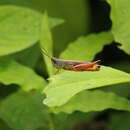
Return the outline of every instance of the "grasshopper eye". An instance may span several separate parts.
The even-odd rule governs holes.
[[[96,71],[99,71],[101,66],[100,65],[96,65],[95,68]]]
[[[101,66],[100,65],[96,65],[98,66],[96,67],[100,69]]]

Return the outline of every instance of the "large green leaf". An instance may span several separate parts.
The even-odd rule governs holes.
[[[42,103],[43,96],[37,92],[35,91],[33,91],[26,93],[22,91],[20,91],[15,93],[14,93],[9,96],[5,99],[3,101],[0,105],[0,118],[6,122],[9,126],[10,127],[14,129],[12,130],[35,130],[40,127],[42,127],[47,130],[49,130],[50,124],[51,124],[50,117],[50,116],[47,109]]]
[[[6,85],[15,84],[16,84],[22,87],[22,89],[27,90],[35,89],[39,89],[42,90],[46,83],[44,79],[36,74],[34,71],[29,68],[17,63],[18,62],[7,60],[0,60],[0,82]]]
[[[0,8],[0,12],[2,12],[0,15],[0,35],[1,35],[0,40],[0,55],[3,55],[19,51],[28,47],[34,44],[39,38],[38,39],[39,29],[39,23],[40,15],[39,13],[28,8],[22,7],[13,6],[5,5],[1,5]]]
[[[97,88],[114,84],[124,83],[126,82],[130,82],[130,75],[124,72],[114,69],[107,67],[102,66],[100,71],[96,72],[64,72],[58,75],[56,75],[49,79],[51,80],[50,84],[46,87],[44,91],[47,97],[46,98],[44,101],[45,104],[49,106],[60,106],[68,102],[68,100],[81,91],[90,89]]]
[[[121,49],[122,49],[128,53],[129,55],[130,53],[130,29],[129,31],[130,25],[130,9],[129,4],[130,6],[130,1],[128,0],[122,1],[124,0],[108,0],[109,5],[110,3],[111,8],[111,12],[112,26],[112,30],[115,40],[116,41],[122,44]]]
[[[0,12],[2,12],[0,15],[0,36],[1,34],[0,41],[0,56],[3,55],[4,55],[19,51],[31,46],[36,43],[39,39],[39,35],[41,19],[42,15],[41,13],[26,7],[22,7],[14,5],[0,5]],[[53,27],[62,22],[62,20],[56,19],[52,19],[51,17],[50,21],[51,27]]]
[[[70,44],[66,50],[62,53],[60,57],[62,58],[69,59],[82,60],[87,61],[85,60],[89,61],[93,60],[94,56],[103,49],[104,45],[109,44],[113,41],[113,37],[111,33],[112,32],[101,32],[103,33],[91,34],[87,36],[81,37],[77,40],[75,42],[71,43]]]
[[[95,91],[84,91],[71,98],[69,102],[59,107],[54,107],[52,110],[55,112],[63,112],[70,113],[74,111],[80,111],[84,112],[97,111],[103,111],[101,110],[112,108],[112,109],[123,110],[130,111],[130,101],[113,93],[109,93],[98,90],[93,90]]]

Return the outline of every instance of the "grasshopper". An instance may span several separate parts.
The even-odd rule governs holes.
[[[61,69],[73,71],[99,71],[100,69],[100,65],[98,64],[102,61],[100,60],[99,60],[92,62],[85,62],[73,60],[68,60],[60,59],[53,57],[49,56],[46,50],[44,49],[42,49],[43,54],[47,56],[49,58],[50,58],[51,61],[55,68],[57,68],[59,70]]]

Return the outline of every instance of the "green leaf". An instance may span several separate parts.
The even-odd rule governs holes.
[[[70,101],[63,105],[59,107],[55,107],[51,109],[55,112],[61,112],[72,113],[74,111],[91,112],[92,111],[100,111],[111,108],[114,109],[119,110],[123,110],[130,111],[130,101],[113,93],[109,93],[97,90],[93,91],[84,91],[71,98]]]
[[[128,112],[126,113],[120,113],[112,115],[111,116],[109,120],[110,120],[108,126],[107,124],[107,129],[105,130],[130,130],[130,122],[129,124],[130,120],[130,113]]]
[[[54,2],[53,4],[51,0],[50,1],[48,0],[49,1],[49,5],[52,5],[53,10],[53,14],[56,10],[56,16],[60,16],[59,17],[64,19],[65,21],[65,23],[61,26],[58,27],[53,30],[54,38],[54,48],[56,56],[58,55],[59,57],[60,52],[61,52],[66,48],[69,43],[81,35],[84,35],[90,32],[91,25],[90,18],[91,13],[90,8],[90,4],[89,0],[63,0],[58,2],[57,0],[52,1]],[[49,11],[49,15],[51,14]]]
[[[88,124],[92,123],[92,122],[96,116],[98,114],[95,112],[85,113],[79,112],[75,112],[71,114],[62,113],[54,114],[53,118],[54,117],[55,126],[56,128],[54,129],[59,130],[73,130],[78,123],[83,123],[83,124],[87,123]]]
[[[39,39],[40,24],[41,22],[42,13],[39,12],[26,7],[19,6],[13,5],[5,5],[1,4],[0,7],[0,12],[2,12],[0,15],[0,36],[1,34],[0,41],[0,56],[6,55],[12,53],[20,51],[31,46],[36,43]],[[56,21],[58,24],[63,23],[63,20],[56,19],[52,19],[51,17],[50,23],[51,27],[52,27],[56,26]]]
[[[10,128],[9,127],[7,124],[8,123],[5,123],[1,118],[0,120],[0,130],[13,130]]]
[[[0,105],[0,118],[1,118],[14,130],[35,130],[38,128],[42,126],[45,129],[50,130],[48,129],[51,122],[50,121],[50,116],[47,109],[42,103],[43,96],[37,92],[36,91],[32,91],[28,93],[22,92],[24,91],[21,91],[14,93],[9,96],[5,99],[3,101]]]
[[[78,38],[79,39],[74,42],[70,43],[70,44],[66,50],[62,53],[60,57],[63,58],[67,59],[82,60],[87,61],[85,60],[90,61],[92,61],[95,55],[101,51],[103,49],[104,45],[109,44],[113,41],[113,37],[111,33],[112,32],[101,32],[103,33],[91,34],[90,35]]]
[[[49,85],[44,89],[44,91],[47,97],[46,98],[44,101],[44,105],[45,104],[52,107],[53,106],[60,106],[68,102],[68,100],[78,93],[84,90],[108,86],[108,85],[117,84],[121,83],[130,82],[130,75],[124,72],[108,67],[101,66],[101,70],[97,72],[64,72],[58,75],[53,76],[50,80],[51,81]]]
[[[130,29],[129,31],[130,25],[130,16],[129,18],[130,14],[130,9],[129,4],[130,6],[130,1],[128,0],[122,1],[124,0],[108,0],[108,4],[109,3],[111,7],[111,11],[112,27],[112,32],[116,42],[118,42],[122,44],[121,49],[122,49],[128,53],[129,55],[130,53]]]
[[[41,29],[41,35],[40,42],[41,48],[43,51],[43,56],[45,60],[47,68],[49,75],[52,75],[53,73],[53,68],[54,68],[51,62],[50,56],[51,57],[53,54],[53,42],[51,33],[49,23],[48,16],[46,12],[45,12],[43,16],[42,24]],[[46,56],[49,55],[50,57]],[[44,54],[45,53],[47,54]]]
[[[13,53],[12,54],[3,56],[2,58],[15,60],[20,63],[24,65],[29,67],[34,68],[39,59],[41,55],[41,53],[40,49],[39,44],[34,44],[34,45],[30,47],[19,52]]]
[[[2,12],[0,15],[0,35],[1,35],[0,40],[0,54],[1,56],[4,55],[19,51],[31,46],[32,45],[39,39],[38,33],[39,35],[39,24],[40,14],[37,12],[28,8],[8,5],[1,5],[0,8],[0,12]]]
[[[48,20],[47,20],[49,25],[48,26],[49,26],[49,28],[53,28],[54,27],[64,23],[65,21],[62,19],[61,18],[55,18],[55,17],[51,18],[52,17],[44,16],[49,18],[47,18]],[[44,15],[47,15],[47,14],[44,14]],[[43,18],[43,19],[45,19]],[[43,21],[42,21],[43,22]],[[43,23],[42,24],[43,24]],[[43,25],[44,26],[44,25]]]
[[[18,62],[7,60],[0,60],[0,82],[6,85],[15,84],[16,84],[22,87],[22,89],[26,90],[27,91],[33,89],[41,89],[39,90],[43,89],[43,88],[46,84],[45,80],[41,77],[37,75],[34,71],[29,68],[17,63]]]
[[[99,89],[102,90],[106,92],[112,92],[118,95],[119,96],[125,97],[128,98],[130,94],[129,92],[130,90],[130,83],[126,83],[122,84],[111,85],[108,87],[104,87]]]

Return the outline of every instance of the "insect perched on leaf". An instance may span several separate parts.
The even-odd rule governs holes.
[[[52,63],[53,64],[55,68],[60,69],[75,71],[99,71],[100,69],[100,65],[98,64],[102,61],[98,60],[93,62],[86,62],[71,60],[66,60],[60,59],[53,57],[49,56],[46,50],[44,49],[42,49],[43,54],[50,58]]]

